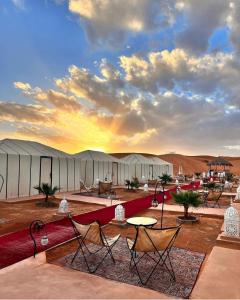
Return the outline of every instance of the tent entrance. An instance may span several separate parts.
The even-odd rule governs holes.
[[[150,165],[149,168],[149,179],[152,180],[153,178],[153,165]]]
[[[118,185],[118,163],[114,162],[113,161],[112,168],[112,177],[113,185]]]
[[[48,183],[48,184],[52,185],[52,158],[50,157],[40,157],[40,186],[43,183]]]

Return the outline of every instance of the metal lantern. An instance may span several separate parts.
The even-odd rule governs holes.
[[[181,187],[179,186],[177,186],[176,191],[178,195],[181,191]]]
[[[48,237],[49,236],[46,235],[42,236],[41,240],[41,244],[42,246],[46,246],[48,243],[49,242]]]
[[[148,192],[149,191],[148,186],[148,184],[146,182],[144,185],[144,192]]]
[[[61,213],[68,213],[69,206],[67,200],[66,201],[65,196],[61,201],[59,205],[58,212]]]
[[[240,184],[237,189],[237,193],[235,199],[236,200],[240,200]]]
[[[115,219],[118,221],[124,221],[125,219],[125,208],[120,204],[118,204],[115,209]]]
[[[154,207],[158,207],[159,204],[156,198],[155,197],[152,199],[151,206]]]
[[[43,221],[39,220],[33,220],[29,227],[29,233],[33,241],[34,252],[33,253],[34,257],[36,256],[37,252],[37,245],[36,240],[35,233],[42,233],[40,240],[40,242],[42,246],[46,246],[48,244],[49,240],[45,229],[45,225]]]
[[[240,236],[240,218],[238,210],[231,205],[225,212],[224,215],[224,231],[225,235],[229,236],[238,237]]]

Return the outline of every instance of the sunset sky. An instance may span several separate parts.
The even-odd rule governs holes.
[[[15,138],[38,141],[70,153],[90,149],[111,152],[143,152],[160,154],[172,152],[187,154],[240,155],[240,1],[208,0],[163,1],[159,0],[0,0],[0,138]]]

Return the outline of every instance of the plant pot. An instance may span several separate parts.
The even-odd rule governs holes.
[[[187,219],[183,216],[177,216],[177,222],[181,224],[184,223],[188,224],[189,223],[193,224],[194,223],[198,222],[200,220],[195,216],[189,216]]]

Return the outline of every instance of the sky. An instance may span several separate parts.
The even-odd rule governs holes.
[[[37,141],[73,154],[88,149],[110,152],[140,152],[160,154],[173,152],[191,155],[203,154],[240,156],[240,1],[215,0],[44,0],[0,0],[0,139],[13,138]]]

